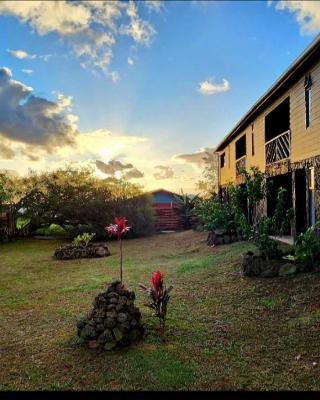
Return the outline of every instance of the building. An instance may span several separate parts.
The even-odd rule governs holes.
[[[289,234],[295,236],[317,221],[320,214],[320,34],[307,49],[299,56],[269,89],[249,110],[216,148],[219,155],[219,190],[222,195],[229,182],[237,184],[243,183],[243,177],[241,173],[241,167],[248,169],[252,166],[256,166],[267,175],[268,179],[273,179],[274,185],[274,194],[279,186],[287,188],[287,206],[295,208],[295,216]],[[270,196],[263,206],[263,214],[272,215],[275,207],[275,196]]]
[[[179,212],[179,195],[164,189],[160,189],[150,192],[152,200],[152,205],[155,211],[156,229],[160,231],[171,231],[182,230],[184,227],[183,219]]]

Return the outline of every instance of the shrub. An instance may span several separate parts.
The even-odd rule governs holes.
[[[93,233],[91,234],[87,232],[84,233],[79,235],[74,238],[73,243],[76,247],[87,247],[89,243],[93,238],[96,235]]]
[[[67,231],[61,226],[57,224],[51,224],[50,226],[43,228],[38,228],[35,232],[35,234],[40,235],[49,236],[66,237],[67,235]]]
[[[295,241],[294,245],[295,259],[298,262],[302,262],[307,264],[313,267],[318,259],[320,254],[320,242],[317,237],[316,232],[319,226],[317,224],[308,228],[306,232],[299,235]]]

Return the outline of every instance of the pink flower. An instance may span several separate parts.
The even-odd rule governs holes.
[[[106,231],[110,236],[115,235],[113,236],[118,236],[119,239],[122,239],[125,234],[132,228],[128,226],[126,226],[126,218],[124,217],[121,218],[115,217],[115,224],[112,224],[106,227],[105,228]]]

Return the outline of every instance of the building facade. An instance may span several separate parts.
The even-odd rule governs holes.
[[[295,208],[295,216],[291,226],[291,235],[295,236],[317,221],[320,217],[320,35],[311,44],[252,107],[216,148],[219,155],[219,190],[222,194],[229,183],[241,184],[244,180],[240,170],[243,166],[248,170],[251,166],[255,166],[266,173],[267,179],[272,179],[274,193],[265,203],[263,212],[267,215],[272,214],[275,204],[275,193],[280,186],[287,188],[287,206]]]
[[[159,189],[150,193],[152,200],[152,205],[155,211],[155,215],[156,229],[159,231],[175,231],[184,229],[184,224],[183,219],[179,210],[178,195],[174,193],[164,189]]]

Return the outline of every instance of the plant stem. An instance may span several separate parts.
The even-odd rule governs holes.
[[[122,246],[122,240],[120,237],[120,280],[122,284],[122,269],[123,261]]]

